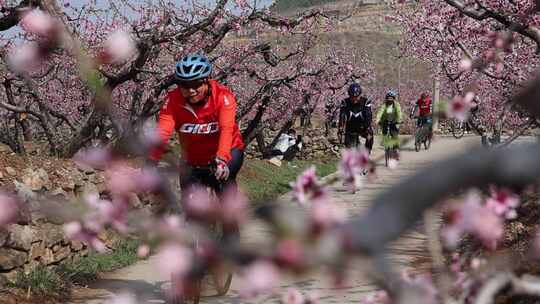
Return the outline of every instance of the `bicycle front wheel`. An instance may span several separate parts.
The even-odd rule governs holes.
[[[422,137],[421,128],[417,128],[415,134],[415,141],[414,143],[415,147],[415,151],[418,152],[420,151],[422,141]]]
[[[233,273],[227,267],[223,265],[212,270],[211,274],[215,289],[217,293],[216,296],[222,296],[226,294],[229,290],[232,282]],[[232,237],[236,238],[239,237],[239,231],[237,227],[231,230],[226,232],[222,223],[216,223],[213,228],[217,242],[223,242],[226,237]]]
[[[463,137],[465,132],[465,123],[458,120],[454,119],[451,124],[451,127],[453,136],[457,139],[459,139]]]
[[[352,144],[354,148],[358,148],[358,147],[360,143],[359,138],[360,137],[355,135],[355,136],[353,140],[353,144]]]
[[[425,140],[424,145],[424,146],[427,151],[430,147],[431,143],[431,139],[429,137]]]

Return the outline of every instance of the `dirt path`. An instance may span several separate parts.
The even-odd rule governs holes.
[[[331,187],[334,196],[348,211],[351,216],[362,212],[369,206],[373,198],[380,192],[390,187],[404,177],[429,164],[436,160],[464,150],[471,146],[479,144],[479,137],[466,137],[460,140],[456,140],[450,137],[441,137],[434,143],[429,151],[415,152],[411,145],[403,148],[401,156],[402,160],[398,168],[394,170],[390,170],[381,166],[378,170],[378,177],[376,181],[365,185],[363,189],[355,194],[348,193],[339,183]],[[108,275],[88,289],[75,291],[73,304],[97,304],[102,303],[113,294],[125,290],[129,290],[144,298],[149,303],[166,303],[161,292],[161,286],[166,283],[167,278],[160,275],[153,266],[156,261],[156,256]],[[359,302],[362,295],[375,289],[366,278],[356,274],[350,278],[348,286],[338,291],[332,289],[329,281],[320,273],[315,273],[309,277],[284,279],[281,286],[286,287],[294,286],[306,293],[314,291],[319,295],[322,303],[348,303]],[[408,233],[393,245],[391,251],[391,259],[397,267],[402,269],[410,266],[412,258],[419,259],[428,258],[425,246],[425,237],[421,227]],[[238,298],[236,282],[234,279],[232,289],[227,296],[218,298],[204,298],[201,303],[278,303],[277,298],[260,298],[253,301],[246,301]],[[252,238],[260,237],[265,234],[257,224],[251,224],[242,234],[242,238],[248,241]],[[376,142],[375,156],[383,153]]]

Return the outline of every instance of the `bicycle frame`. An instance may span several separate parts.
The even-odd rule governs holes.
[[[385,154],[385,165],[389,167],[389,161],[391,157],[392,159],[392,154],[394,154],[397,152],[398,146],[394,145],[389,145],[388,142],[391,138],[395,136],[399,136],[399,132],[397,132],[397,134],[395,129],[391,127],[396,125],[396,123],[388,122],[384,121],[386,122],[381,123],[380,125],[382,129],[381,131],[383,136],[383,143]],[[394,128],[397,129],[397,127]]]
[[[394,134],[396,133],[395,130],[392,130],[391,126],[396,126],[397,124],[398,123],[384,122],[381,125],[380,123],[382,130],[382,135],[385,136],[394,136],[399,134]]]
[[[194,282],[196,286],[197,290],[192,297],[186,298],[181,296],[175,297],[171,300],[174,304],[187,303],[197,304],[204,291],[204,277],[210,275],[213,281],[215,293],[210,296],[221,296],[227,293],[231,285],[233,273],[227,270],[216,270],[215,268],[205,272],[203,277]],[[207,166],[190,167],[190,182],[198,183],[206,188],[210,197],[218,197],[222,192],[224,184],[215,178],[216,166],[214,163]],[[205,223],[203,226],[208,228],[209,235],[216,242],[222,242],[225,236],[234,234],[239,235],[238,228],[228,229],[218,220],[211,223]],[[199,246],[200,237],[194,236],[194,247]],[[170,280],[174,282],[174,277]]]
[[[208,187],[212,189],[217,193],[221,193],[223,189],[223,183],[216,178],[215,175],[216,169],[216,165],[211,165],[207,166],[201,166],[191,167],[190,175],[198,182],[203,186]]]

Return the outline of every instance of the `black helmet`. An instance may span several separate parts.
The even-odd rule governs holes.
[[[361,84],[356,83],[352,83],[349,88],[348,91],[349,96],[353,97],[354,96],[360,96],[362,93],[362,89],[360,85]]]

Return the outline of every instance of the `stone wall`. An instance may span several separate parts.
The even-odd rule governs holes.
[[[4,279],[13,279],[19,270],[29,271],[40,264],[49,266],[54,265],[58,265],[60,262],[81,257],[88,254],[88,250],[85,245],[79,242],[72,242],[65,240],[63,235],[62,226],[51,223],[33,223],[26,225],[12,225],[5,231],[0,232],[0,273]]]
[[[0,285],[14,278],[19,271],[29,271],[40,264],[50,267],[88,255],[89,250],[85,244],[77,241],[70,241],[65,238],[61,222],[55,215],[45,214],[40,207],[44,201],[51,202],[61,211],[61,207],[75,207],[74,204],[81,204],[81,199],[84,193],[99,193],[106,196],[107,192],[104,178],[100,172],[89,169],[78,168],[75,164],[65,160],[63,167],[48,173],[43,168],[29,167],[20,172],[9,166],[0,169],[0,174],[3,178],[3,188],[7,188],[5,178],[9,176],[14,190],[24,203],[20,221],[16,224],[10,225],[4,230],[0,230]],[[110,249],[117,240],[116,234],[107,231],[102,233],[99,237]],[[141,206],[145,198],[134,195],[133,204]],[[51,181],[50,176],[55,178]]]
[[[303,159],[317,159],[333,157],[339,155],[338,140],[337,136],[335,134],[337,129],[332,129],[328,137],[324,133],[324,128],[309,128],[304,131],[303,139],[304,143],[303,150],[299,153],[298,158]]]

